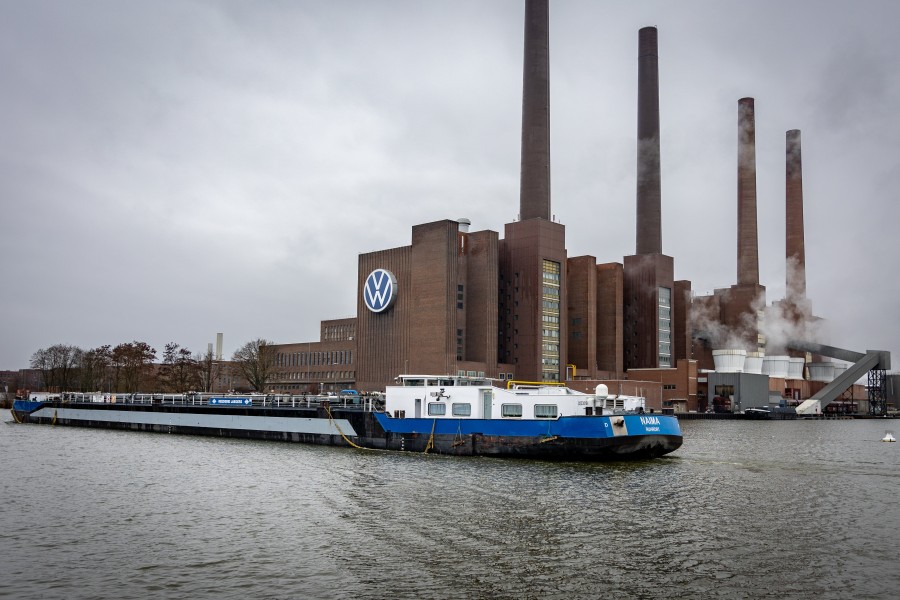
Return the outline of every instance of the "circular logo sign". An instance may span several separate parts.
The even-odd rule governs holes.
[[[391,272],[384,269],[376,269],[369,274],[364,284],[363,295],[364,302],[366,306],[371,312],[380,313],[386,310],[392,305],[396,298],[397,292],[397,281],[395,277]]]

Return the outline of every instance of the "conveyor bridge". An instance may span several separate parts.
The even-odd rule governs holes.
[[[816,343],[794,340],[787,345],[792,349],[808,352],[853,363],[850,367],[809,399],[800,404],[796,409],[797,415],[812,415],[820,413],[829,404],[835,400],[845,391],[868,372],[869,413],[880,415],[886,414],[886,381],[885,372],[890,369],[890,351],[869,350],[865,353],[861,353]]]

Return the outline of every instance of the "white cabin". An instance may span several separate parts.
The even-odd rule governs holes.
[[[644,409],[644,397],[609,396],[605,385],[598,386],[595,394],[587,394],[562,386],[535,384],[516,384],[512,381],[508,388],[495,388],[488,379],[462,376],[400,375],[399,385],[386,387],[385,412],[394,417],[418,418],[483,419],[556,419],[562,416],[581,416],[601,414],[613,414]]]

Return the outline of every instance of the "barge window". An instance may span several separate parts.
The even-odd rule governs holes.
[[[455,416],[471,416],[471,403],[452,403],[452,414]]]
[[[502,417],[522,417],[523,413],[522,406],[521,404],[501,404],[501,413]]]
[[[415,387],[424,386],[424,380],[418,379],[404,379],[404,386]]]
[[[440,403],[428,403],[428,415],[433,416],[441,416],[446,414],[446,404]]]
[[[552,419],[557,417],[558,410],[557,405],[541,404],[536,404],[534,407],[534,414],[535,418],[539,418]]]

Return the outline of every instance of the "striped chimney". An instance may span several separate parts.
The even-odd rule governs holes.
[[[526,0],[523,87],[520,202],[520,220],[539,218],[550,220],[550,142],[549,119],[549,15],[548,0]]]
[[[786,282],[788,297],[805,298],[806,292],[805,254],[804,229],[802,176],[801,143],[801,132],[797,130],[788,130],[786,134]]]
[[[661,254],[661,188],[660,165],[659,83],[658,70],[658,33],[656,27],[645,27],[639,30],[638,75],[638,132],[637,155],[637,254]]]
[[[753,98],[743,98],[739,100],[738,123],[739,134],[738,139],[738,225],[737,248],[737,280],[739,285],[759,285],[757,210],[756,170],[755,127],[755,110]]]

